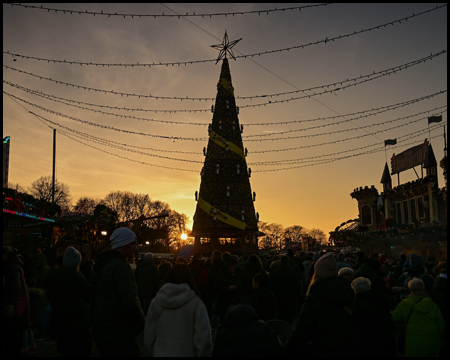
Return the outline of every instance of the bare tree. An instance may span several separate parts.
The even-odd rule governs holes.
[[[74,212],[78,212],[89,215],[93,215],[95,207],[99,204],[102,203],[102,200],[90,198],[88,197],[80,197],[75,204],[72,209]]]
[[[12,182],[8,183],[8,188],[11,189],[15,190],[16,192],[23,193],[27,193],[27,189],[18,183],[10,183]]]
[[[308,230],[309,243],[310,247],[313,247],[318,245],[325,244],[327,240],[327,237],[324,231],[321,230],[316,228],[315,228]]]
[[[51,203],[52,199],[52,176],[43,176],[33,182],[29,188],[28,191],[31,195],[38,199],[41,199]],[[69,188],[67,184],[55,180],[55,189],[54,200],[56,204],[60,206],[62,211],[69,211],[71,207],[71,198]]]
[[[289,238],[292,242],[301,243],[302,243],[306,230],[303,226],[295,225],[294,225],[285,229],[285,234],[286,238]]]
[[[281,224],[260,222],[258,224],[259,230],[265,234],[265,235],[260,241],[263,246],[267,249],[274,248],[278,248],[280,251],[284,245],[285,236],[284,235],[284,229]]]

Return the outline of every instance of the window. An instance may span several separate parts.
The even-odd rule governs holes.
[[[421,219],[425,217],[424,204],[423,197],[419,197],[418,200],[418,211],[419,219]]]
[[[403,212],[404,224],[409,224],[410,222],[408,210],[408,203],[407,201],[403,201]]]
[[[218,241],[220,245],[233,245],[238,243],[238,239],[236,238],[227,237],[225,238],[219,238]]]
[[[397,203],[396,204],[396,218],[398,225],[403,224],[402,217],[401,207],[401,203],[399,202]]]
[[[210,238],[206,237],[200,237],[200,244],[209,244],[210,242]]]
[[[416,199],[414,198],[415,199],[410,199],[410,206],[411,218],[411,222],[418,220],[416,214]]]
[[[370,206],[366,205],[364,205],[362,209],[362,224],[365,225],[371,225],[372,223],[372,214]]]

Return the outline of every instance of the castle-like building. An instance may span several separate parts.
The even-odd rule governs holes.
[[[445,187],[439,189],[438,178],[438,166],[432,146],[426,141],[422,144],[418,145],[392,157],[391,162],[391,173],[386,162],[381,179],[382,193],[378,192],[374,185],[356,188],[350,195],[358,201],[359,225],[350,232],[332,232],[331,236],[338,245],[341,240],[342,245],[346,245],[345,239],[352,239],[351,244],[367,253],[383,252],[388,253],[413,250],[423,253],[446,253],[447,235],[447,190],[446,153],[439,166],[444,170]],[[417,180],[401,184],[393,188],[391,174],[399,176],[400,172],[416,166],[421,166],[421,175],[417,174]]]

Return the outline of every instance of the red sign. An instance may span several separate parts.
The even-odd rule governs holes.
[[[392,175],[423,164],[428,145],[428,140],[427,142],[426,138],[424,143],[411,148],[399,154],[393,154],[391,161]]]

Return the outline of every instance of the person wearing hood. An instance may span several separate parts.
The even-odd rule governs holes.
[[[282,356],[282,348],[276,331],[268,324],[264,321],[260,320],[255,310],[248,303],[246,297],[238,297],[233,300],[232,305],[227,309],[223,323],[219,328],[216,337],[212,357],[277,357]]]
[[[378,260],[374,258],[369,257],[363,259],[363,262],[360,268],[355,272],[354,277],[355,279],[359,277],[363,277],[368,278],[371,282],[371,290],[375,292],[379,292],[387,295],[389,292],[383,279],[385,275],[381,270],[381,264]]]
[[[405,299],[409,294],[408,282],[415,277],[422,279],[425,285],[424,293],[429,297],[432,292],[434,282],[434,278],[426,272],[426,268],[424,266],[424,260],[421,256],[416,253],[411,253],[409,257],[410,257],[410,265],[406,271],[398,278],[397,285],[399,288],[403,288],[404,290],[400,292],[400,298]]]
[[[134,232],[126,228],[117,228],[112,234],[110,239],[113,250],[106,251],[97,255],[91,278],[91,305],[92,331],[95,343],[101,356],[113,356],[117,357],[140,356],[140,350],[137,335],[143,331],[145,319],[138,296],[136,283],[132,269],[126,259],[131,258],[137,249],[136,236]]]
[[[170,271],[164,284],[159,291],[149,307],[145,323],[144,336],[144,345],[152,357],[210,357],[212,343],[211,331],[207,309],[196,288],[195,283],[188,265],[184,264],[175,264]]]
[[[392,318],[395,323],[399,323],[406,324],[405,337],[405,356],[410,357],[414,356],[421,357],[435,357],[439,355],[446,325],[440,309],[431,299],[424,295],[425,285],[421,279],[415,278],[407,283],[411,294],[408,298],[399,303],[392,312]]]
[[[51,321],[52,335],[53,339],[57,341],[57,350],[66,356],[89,357],[91,353],[92,343],[92,337],[89,328],[90,328],[89,311],[90,291],[89,286],[85,278],[78,269],[81,261],[81,253],[73,247],[69,245],[63,257],[63,262],[61,267],[50,270],[49,275],[44,285],[47,298],[51,306]]]
[[[389,298],[384,294],[371,291],[371,283],[369,279],[360,276],[352,281],[351,286],[355,293],[352,316],[357,329],[361,346],[365,357],[396,357],[396,346],[394,332],[394,327],[390,310],[391,308]]]
[[[345,280],[337,276],[336,267],[337,262],[333,253],[327,252],[318,259],[314,266],[314,273],[304,302],[292,334],[285,346],[287,355],[298,356],[299,352],[307,352],[306,356],[322,357],[341,356],[362,356],[360,344],[356,341],[358,334],[352,318],[352,304],[354,295],[349,283]]]

